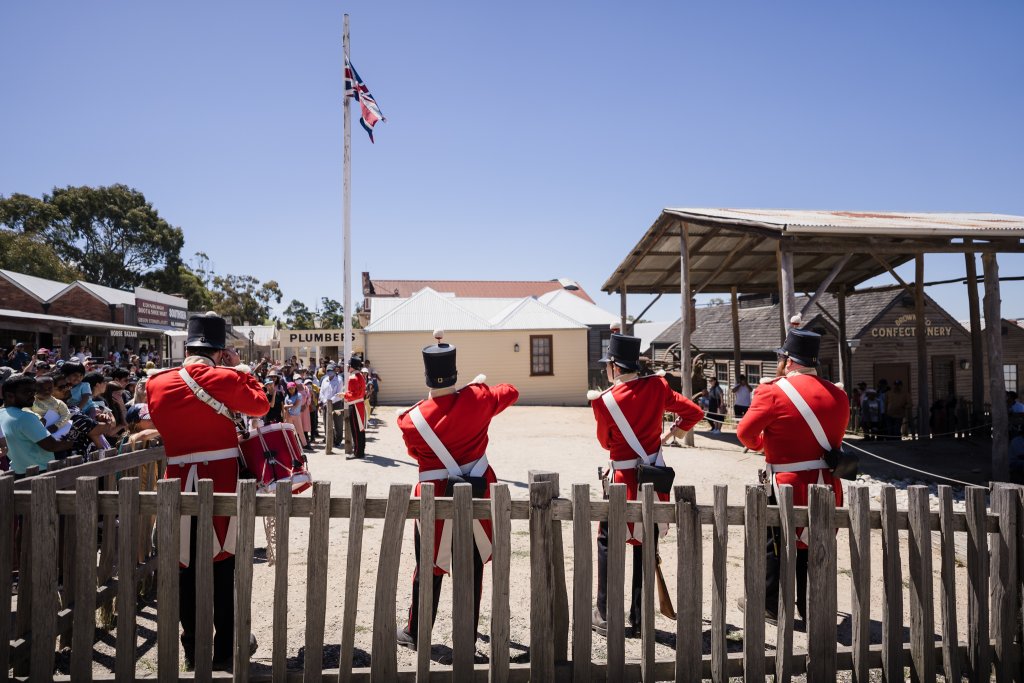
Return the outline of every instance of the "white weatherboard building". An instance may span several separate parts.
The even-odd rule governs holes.
[[[550,305],[532,297],[516,298],[485,298],[463,297],[440,293],[428,287],[407,298],[375,298],[372,307],[372,319],[364,331],[366,357],[381,378],[379,402],[394,405],[411,405],[425,397],[426,391],[421,349],[433,343],[434,329],[445,330],[444,341],[457,346],[458,386],[463,386],[479,374],[486,374],[488,384],[512,383],[520,390],[520,405],[585,405],[588,386],[588,325],[575,317],[584,313],[574,308],[572,314],[559,310],[557,296]],[[600,311],[595,305],[581,302]]]

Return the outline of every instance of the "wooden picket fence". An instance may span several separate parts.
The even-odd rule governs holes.
[[[493,485],[490,500],[472,499],[469,485],[457,485],[453,498],[412,498],[410,485],[392,485],[386,498],[368,498],[366,484],[354,484],[348,497],[331,497],[330,482],[315,482],[311,496],[292,496],[284,486],[274,495],[257,495],[254,481],[242,482],[238,495],[214,494],[210,480],[201,480],[197,494],[181,494],[176,481],[161,481],[156,492],[140,492],[138,478],[120,478],[117,491],[99,491],[95,476],[76,478],[74,491],[61,491],[61,471],[25,480],[30,491],[16,490],[10,478],[0,478],[0,547],[9,547],[16,514],[29,537],[30,586],[22,578],[15,624],[0,619],[0,672],[18,666],[34,680],[49,680],[54,672],[54,639],[71,632],[70,680],[93,680],[94,610],[111,590],[132,607],[140,570],[138,520],[156,515],[157,547],[174,551],[157,553],[157,675],[160,681],[207,680],[233,675],[212,673],[212,515],[238,515],[237,557],[253,557],[256,517],[271,517],[276,525],[271,674],[252,677],[248,664],[253,578],[252,562],[236,563],[235,651],[234,680],[373,681],[454,681],[727,680],[731,675],[758,682],[773,674],[780,683],[804,673],[809,681],[833,681],[838,671],[850,671],[854,681],[869,681],[871,670],[880,670],[885,681],[903,681],[905,665],[915,680],[932,681],[940,670],[950,679],[1021,681],[1022,489],[1008,486],[992,490],[992,510],[986,508],[986,490],[968,489],[965,513],[953,512],[951,488],[939,487],[940,511],[931,513],[927,487],[910,487],[908,510],[897,509],[894,488],[884,488],[880,509],[871,509],[866,487],[848,487],[849,508],[836,509],[830,489],[813,486],[807,507],[793,507],[791,488],[782,487],[778,506],[768,506],[764,489],[748,486],[744,506],[727,506],[727,486],[715,486],[712,505],[697,505],[693,486],[676,486],[674,502],[658,502],[649,485],[639,501],[627,501],[623,485],[611,485],[607,500],[591,500],[591,486],[574,484],[569,498],[560,497],[557,474],[531,474],[528,499],[512,499],[507,484]],[[415,668],[399,669],[396,656],[397,590],[405,524],[421,521],[421,564],[431,563],[435,519],[453,519],[453,660],[450,668],[432,664],[429,647],[419,647]],[[641,659],[625,661],[626,524],[642,523],[645,539],[654,537],[656,523],[672,522],[678,548],[675,593],[678,610],[674,658],[655,657],[655,556],[653,544],[644,545]],[[747,605],[763,605],[766,527],[780,527],[783,541],[777,649],[767,654],[762,610],[746,609],[742,653],[726,652],[727,555],[730,526],[743,528],[743,593]],[[198,516],[196,671],[179,671],[178,584],[179,517]],[[309,519],[304,670],[287,669],[289,523],[292,518]],[[489,662],[474,664],[472,520],[492,519],[494,531]],[[510,663],[511,532],[514,520],[528,521],[530,606],[529,663]],[[344,582],[332,590],[344,594],[339,669],[323,671],[331,518],[349,519]],[[370,668],[352,668],[366,520],[384,520],[376,570]],[[592,655],[593,539],[596,520],[609,523],[607,659],[595,662]],[[853,646],[837,645],[837,528],[850,530]],[[795,528],[809,528],[807,651],[794,651]],[[137,671],[135,609],[118,612],[115,671],[101,680],[145,680]],[[133,581],[104,580],[96,534],[97,521],[117,516],[117,566],[132,569]],[[869,644],[871,555],[882,554],[884,595],[882,643]],[[422,581],[418,642],[431,643],[431,581]],[[967,536],[967,586],[954,581],[954,534]],[[968,643],[957,641],[956,592],[965,590],[968,597]],[[711,593],[711,653],[702,654],[702,596]],[[904,642],[902,552],[909,566],[909,642]],[[703,527],[710,526],[711,586],[703,585]],[[940,581],[933,582],[932,533],[938,531],[941,542]],[[941,592],[941,642],[935,643],[934,591]],[[572,558],[563,557],[562,524],[571,523]],[[11,576],[11,557],[0,552],[0,576]],[[62,566],[65,595],[58,595],[60,557],[75,558]],[[11,610],[11,591],[2,591],[0,609]],[[571,587],[566,583],[565,561],[573,562]],[[872,530],[880,530],[881,548],[872,546]],[[61,519],[65,524],[63,547],[57,538]]]

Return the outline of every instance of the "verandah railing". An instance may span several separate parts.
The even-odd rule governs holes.
[[[101,516],[117,516],[118,566],[133,568],[133,581],[115,584],[123,605],[132,605],[138,573],[138,519],[157,516],[157,546],[174,552],[157,554],[157,663],[159,680],[209,680],[212,650],[212,515],[238,514],[237,556],[253,557],[256,516],[275,518],[278,562],[275,567],[271,675],[250,678],[247,647],[235,649],[235,680],[510,680],[725,680],[732,675],[760,681],[773,672],[779,682],[801,673],[813,681],[834,679],[837,670],[851,670],[856,681],[868,681],[869,669],[881,669],[885,681],[903,680],[905,664],[917,680],[931,680],[939,668],[951,679],[987,680],[993,667],[999,680],[1020,680],[1021,489],[996,487],[989,512],[984,489],[968,489],[966,513],[953,513],[951,489],[939,488],[940,511],[930,512],[927,487],[910,487],[908,510],[897,510],[894,488],[884,487],[880,509],[871,509],[866,487],[848,487],[849,508],[836,509],[829,488],[813,487],[807,508],[793,508],[791,489],[781,488],[779,506],[768,506],[763,488],[748,487],[744,506],[726,506],[727,487],[715,486],[713,505],[696,505],[694,487],[676,486],[675,502],[660,503],[648,486],[639,501],[626,503],[624,486],[611,485],[608,500],[590,500],[591,486],[574,484],[570,499],[558,497],[557,475],[539,475],[530,483],[530,498],[512,500],[507,485],[494,485],[491,500],[473,500],[468,485],[457,485],[454,498],[412,498],[410,485],[391,485],[388,498],[368,498],[366,484],[355,484],[347,497],[330,497],[330,483],[317,481],[310,496],[257,495],[254,482],[244,482],[238,495],[213,494],[210,481],[201,481],[197,494],[180,494],[176,481],[161,482],[157,493],[140,492],[137,478],[121,478],[117,492],[98,491],[96,478],[79,478],[74,491],[58,491],[56,476],[31,478],[29,492],[15,491],[12,481],[0,479],[0,509],[8,520],[19,514],[32,537],[28,564],[33,577],[26,611],[20,634],[1,624],[0,671],[15,661],[27,661],[32,678],[48,679],[53,671],[55,637],[71,625],[71,680],[91,680],[95,598],[104,591],[98,570],[96,524]],[[420,647],[414,668],[399,670],[395,642],[399,562],[406,520],[421,520],[421,564],[430,566],[434,519],[453,519],[453,659],[451,669],[432,666],[429,647]],[[649,539],[657,522],[673,522],[678,546],[675,593],[678,614],[674,658],[655,657],[655,558],[653,545],[645,546],[640,661],[625,661],[626,522],[641,522]],[[765,528],[780,526],[783,545],[776,653],[766,653],[764,616],[759,608],[745,611],[743,653],[727,653],[726,627],[728,527],[743,527],[743,593],[747,605],[763,605]],[[198,517],[196,672],[179,673],[177,554],[181,515]],[[287,669],[289,520],[309,518],[306,584],[304,670]],[[529,522],[530,651],[528,664],[510,663],[511,532],[516,519]],[[489,519],[494,523],[489,663],[474,664],[472,519]],[[349,518],[339,669],[323,671],[331,518]],[[374,587],[371,666],[353,669],[364,526],[369,519],[384,519]],[[593,524],[609,521],[607,659],[592,662]],[[811,538],[808,577],[807,651],[794,652],[795,527],[808,527]],[[839,647],[836,635],[838,556],[835,528],[849,529],[853,646]],[[113,680],[136,680],[135,610],[119,612]],[[253,563],[236,563],[236,643],[247,643],[251,629]],[[75,567],[70,601],[58,612],[58,559],[61,554],[57,532],[61,517],[73,528]],[[882,643],[869,644],[871,555],[880,550],[883,560]],[[422,581],[418,642],[430,643],[431,581]],[[954,577],[953,538],[966,533],[967,586],[958,585]],[[968,640],[959,643],[956,624],[957,592],[968,591]],[[702,595],[711,592],[711,652],[702,654]],[[572,586],[566,582],[561,531],[567,521],[572,524]],[[703,526],[711,526],[711,586],[703,586]],[[909,641],[904,642],[903,553],[909,568]],[[938,585],[932,570],[932,533],[938,531],[941,542]],[[10,558],[0,553],[0,576],[10,576]],[[11,523],[0,524],[0,543],[10,543]],[[940,592],[941,620],[932,609],[935,591]],[[872,545],[872,529],[880,531],[881,549]],[[935,623],[941,623],[941,642],[935,642]],[[11,593],[3,591],[7,611]]]

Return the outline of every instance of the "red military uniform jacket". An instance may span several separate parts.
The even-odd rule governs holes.
[[[688,431],[704,417],[704,413],[694,402],[671,389],[664,377],[655,375],[635,378],[625,375],[625,380],[616,383],[591,402],[597,424],[597,438],[602,447],[609,451],[613,469],[613,482],[627,484],[627,500],[636,500],[638,492],[635,466],[638,456],[621,432],[603,399],[606,394],[611,394],[646,454],[654,457],[657,464],[665,465],[661,450],[661,441],[664,411],[675,413],[679,418],[678,427]],[[642,524],[628,524],[627,542],[638,546],[642,540]],[[661,500],[668,500],[668,495],[658,494]],[[625,467],[618,469],[616,463],[622,463]]]
[[[366,382],[363,373],[356,371],[349,373],[346,390],[344,394],[345,406],[351,406],[355,412],[360,431],[365,431],[366,419],[366,408],[365,404],[366,390]]]
[[[154,375],[147,382],[147,402],[151,417],[164,443],[168,463],[165,478],[180,478],[183,492],[194,492],[199,479],[208,478],[213,480],[214,491],[220,493],[236,493],[238,477],[238,434],[232,422],[198,399],[174,368]],[[200,362],[192,363],[187,358],[185,367],[192,378],[209,394],[223,403],[231,411],[253,416],[263,416],[269,409],[269,404],[258,380],[247,372]],[[215,537],[214,546],[215,560],[225,559],[234,552],[235,536],[232,529],[234,517],[214,517]],[[181,564],[189,565],[190,517],[182,517]]]
[[[457,392],[424,400],[416,405],[430,427],[458,464],[465,467],[486,455],[489,423],[493,417],[517,401],[520,392],[511,384],[499,384],[493,387],[480,383],[472,383]],[[447,473],[445,466],[419,433],[410,415],[411,409],[398,415],[398,424],[409,453],[419,464],[420,481],[415,490],[417,497],[423,485],[434,485],[435,496],[444,496],[447,483]],[[451,520],[438,520],[435,530],[435,574],[448,573],[451,565]],[[490,558],[492,530],[490,520],[474,520],[474,537],[482,558],[486,563]],[[488,482],[486,497],[490,497],[490,484],[496,482],[496,475],[488,464],[484,474]]]
[[[770,383],[759,385],[754,392],[750,408],[739,424],[737,434],[740,441],[749,449],[764,452],[766,463],[784,468],[794,463],[818,460],[824,455],[810,428],[795,405],[777,384],[777,379]],[[819,421],[829,443],[835,448],[841,444],[849,418],[849,400],[846,392],[834,384],[811,373],[795,372],[787,374],[788,380],[804,399]],[[796,472],[777,472],[772,475],[772,486],[793,485],[794,505],[803,506],[808,502],[808,486],[815,484],[831,485],[835,492],[837,507],[843,503],[843,493],[839,478],[833,478],[829,469],[814,469]],[[799,547],[806,548],[803,530],[798,528]]]

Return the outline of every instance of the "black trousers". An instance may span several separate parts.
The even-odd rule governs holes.
[[[413,576],[412,594],[406,627],[406,631],[415,642],[418,634],[418,609],[420,592],[419,592],[421,569],[418,559],[420,555],[420,540],[419,527],[417,526],[414,532],[414,544],[417,561]],[[484,563],[474,541],[474,634],[478,628],[482,593],[482,584]],[[435,621],[439,605],[439,601],[444,575],[434,574],[432,566],[427,570],[432,580],[433,589],[432,596],[432,625]]]
[[[214,659],[230,658],[233,654],[234,611],[234,588],[235,556],[213,563],[213,577]],[[196,585],[195,559],[197,531],[197,519],[192,517],[191,524],[190,549],[190,562],[187,568],[180,569],[179,580],[179,611],[182,630],[181,643],[187,657],[194,662],[195,646],[196,599]]]
[[[344,438],[345,422],[343,408],[343,403],[339,402],[331,405],[333,428],[333,437],[334,441],[333,446],[337,448],[343,447],[344,443]]]
[[[354,452],[355,457],[365,457],[366,436],[364,428],[360,430],[358,413],[354,405],[349,412],[349,425],[352,437]]]
[[[319,416],[320,411],[319,411],[314,404],[313,410],[310,410],[310,415],[311,435],[313,439],[319,438],[318,430]]]
[[[607,522],[601,522],[598,527],[597,546],[598,574],[597,597],[597,611],[602,619],[607,620],[607,575],[608,553],[608,527]],[[642,546],[628,546],[632,548],[633,564],[629,618],[630,625],[638,627],[641,623],[643,572]],[[656,531],[654,540],[655,552],[657,552],[658,536]]]
[[[779,543],[782,537],[780,528],[769,528],[766,550],[766,581],[765,604],[766,611],[777,614],[779,605],[779,594],[780,566]],[[802,618],[806,616],[807,597],[808,550],[798,548],[796,552],[796,574],[797,608]],[[773,497],[768,503],[772,505],[776,504]]]

